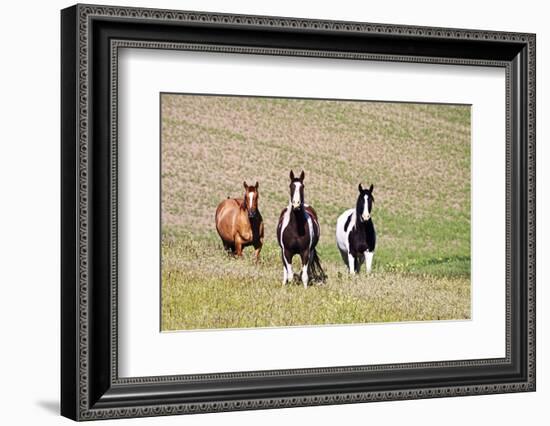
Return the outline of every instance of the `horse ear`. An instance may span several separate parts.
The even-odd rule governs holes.
[[[255,185],[256,191],[259,187],[259,183],[260,182],[256,181]]]
[[[303,182],[303,181],[305,177],[305,173],[302,169],[299,180]]]
[[[369,192],[372,193],[373,191],[373,189],[374,187],[372,183],[369,188]]]
[[[246,181],[243,181],[243,185],[245,189],[249,189],[248,188]]]
[[[361,194],[363,192],[363,188],[361,182],[358,186],[358,190]]]
[[[291,170],[290,173],[290,180],[294,180],[295,176],[293,172],[293,170]]]

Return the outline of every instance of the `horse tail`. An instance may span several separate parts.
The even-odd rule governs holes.
[[[313,282],[319,282],[323,283],[327,280],[327,276],[322,267],[320,261],[320,259],[316,250],[317,249],[313,249],[312,258],[309,264],[309,270],[308,274]]]

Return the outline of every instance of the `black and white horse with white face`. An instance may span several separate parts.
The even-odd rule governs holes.
[[[366,261],[366,268],[367,272],[371,272],[376,240],[376,234],[371,215],[372,207],[374,201],[373,194],[373,185],[368,189],[364,189],[360,183],[358,187],[359,193],[355,209],[350,209],[341,214],[337,220],[336,231],[336,238],[337,244],[344,262],[348,267],[351,274],[358,272],[362,263]]]
[[[293,280],[292,259],[294,255],[300,255],[302,263],[301,281],[306,289],[309,281],[324,281],[326,276],[321,266],[319,257],[315,249],[320,237],[320,227],[316,212],[312,207],[304,202],[304,180],[305,174],[303,170],[297,178],[291,169],[289,187],[290,191],[289,204],[282,210],[277,227],[277,237],[281,250],[283,265],[283,285]]]

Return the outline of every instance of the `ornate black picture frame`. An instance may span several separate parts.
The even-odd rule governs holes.
[[[529,391],[535,391],[535,35],[531,34],[284,18],[83,5],[76,5],[61,12],[62,89],[61,148],[62,233],[61,332],[61,414],[75,420],[83,420],[255,409]],[[506,72],[506,199],[506,354],[505,358],[421,363],[354,366],[329,366],[325,368],[172,376],[124,378],[118,377],[117,329],[117,52],[120,47],[191,50],[293,56],[503,67]]]

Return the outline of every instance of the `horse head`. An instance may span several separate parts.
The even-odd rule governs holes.
[[[245,191],[243,203],[243,208],[247,210],[248,217],[253,218],[256,216],[258,208],[258,200],[259,196],[258,191],[259,184],[257,181],[254,186],[249,186],[244,180],[243,184]]]
[[[372,206],[374,201],[373,194],[373,187],[372,183],[368,189],[363,189],[362,184],[359,184],[358,188],[359,194],[356,205],[356,216],[360,222],[364,222],[368,221],[371,217]]]
[[[295,177],[294,173],[291,169],[290,174],[290,202],[292,206],[293,210],[299,210],[303,208],[304,202],[304,185],[303,183],[305,175],[303,169],[299,177]]]

